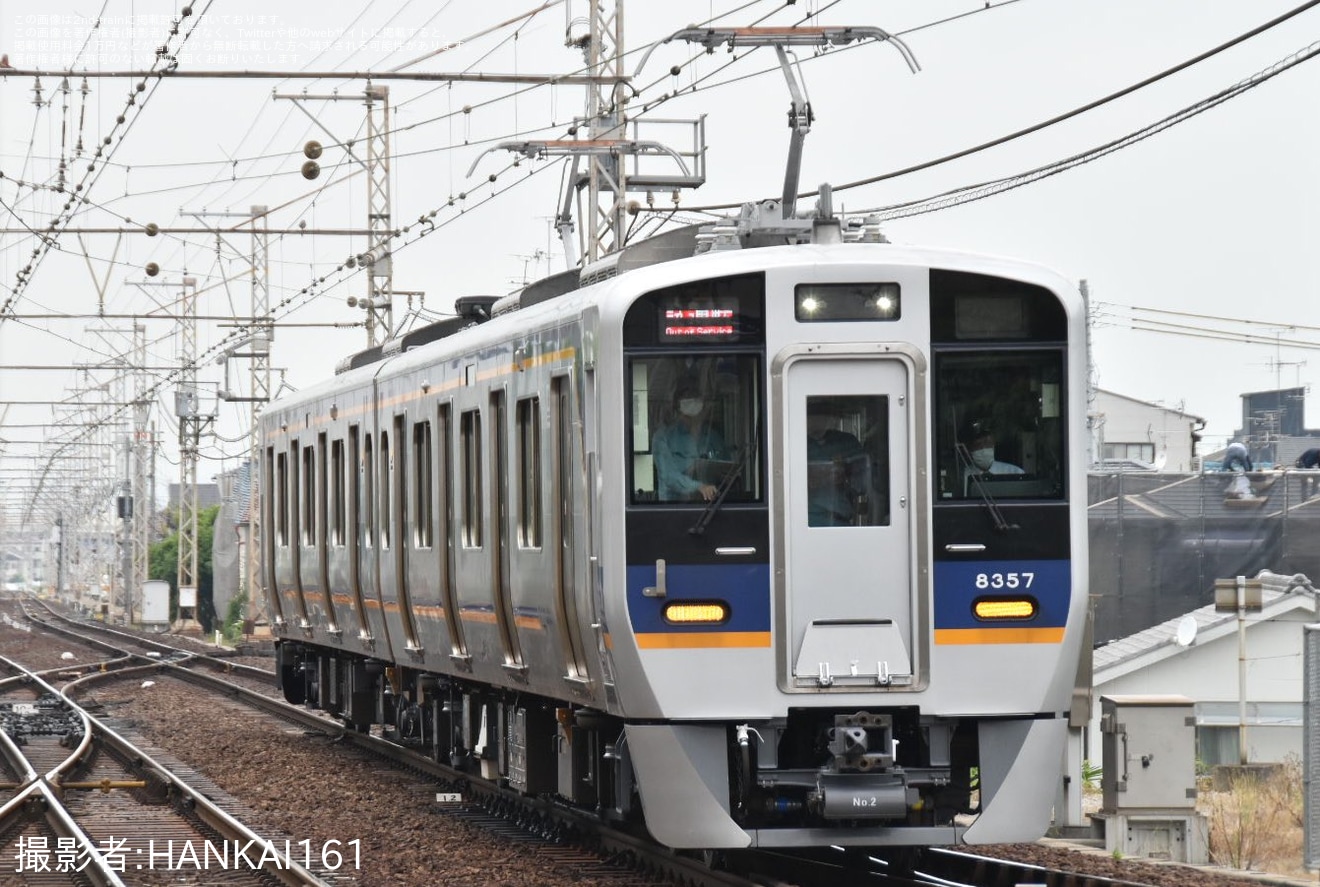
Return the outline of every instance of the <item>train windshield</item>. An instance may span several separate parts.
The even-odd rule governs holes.
[[[1062,349],[1050,349],[939,354],[935,366],[935,397],[938,420],[936,495],[941,499],[1063,499],[1065,490],[1063,375],[1064,357]]]
[[[631,486],[633,503],[706,503],[722,495],[725,502],[750,502],[762,499],[758,430],[761,424],[760,357],[753,354],[704,354],[693,355],[634,356],[628,366],[631,445]]]

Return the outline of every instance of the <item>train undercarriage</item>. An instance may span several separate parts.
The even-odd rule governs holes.
[[[280,685],[288,702],[326,711],[361,733],[379,725],[383,735],[451,766],[530,795],[552,797],[621,824],[646,820],[635,769],[634,750],[624,719],[589,708],[452,677],[393,666],[386,662],[284,641],[278,649]],[[911,706],[862,711],[804,707],[791,709],[785,719],[700,726],[704,731],[722,730],[725,760],[700,760],[699,768],[716,775],[711,790],[734,824],[748,833],[799,829],[946,828],[958,814],[974,813],[977,796],[978,733],[976,721],[928,718]],[[719,757],[718,742],[709,746],[712,758]]]

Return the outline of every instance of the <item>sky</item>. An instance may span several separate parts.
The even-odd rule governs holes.
[[[900,36],[921,67],[913,74],[893,46],[873,43],[796,54],[815,117],[805,144],[801,186],[830,182],[845,213],[887,208],[1017,176],[1128,138],[1235,86],[1233,97],[1091,160],[1016,187],[884,223],[893,242],[1005,255],[1043,264],[1086,286],[1092,300],[1092,376],[1099,387],[1203,417],[1207,451],[1222,445],[1241,423],[1240,393],[1309,384],[1318,369],[1317,274],[1310,256],[1320,232],[1314,197],[1320,164],[1320,122],[1313,110],[1320,65],[1307,63],[1320,30],[1320,8],[1307,10],[1240,43],[1092,110],[950,162],[854,188],[842,186],[928,163],[1039,125],[1154,77],[1304,5],[1270,0],[1072,0],[876,0],[634,3],[624,9],[625,68],[639,93],[627,105],[641,137],[690,148],[692,127],[658,121],[704,118],[707,181],[680,196],[677,221],[699,221],[701,208],[779,195],[784,177],[789,93],[770,49],[705,52],[678,41],[658,46],[637,72],[644,50],[691,23],[866,25]],[[241,334],[230,318],[250,313],[252,239],[240,227],[254,204],[272,207],[269,281],[278,326],[271,356],[278,386],[302,388],[330,375],[339,359],[365,346],[362,272],[343,263],[366,247],[367,223],[365,81],[346,77],[258,79],[237,72],[384,72],[581,74],[583,56],[564,41],[585,31],[586,3],[531,0],[423,3],[399,0],[309,6],[289,0],[195,0],[190,7],[151,0],[7,0],[0,12],[0,50],[13,70],[50,72],[0,77],[0,348],[0,510],[13,508],[70,430],[36,428],[69,412],[47,400],[112,398],[134,316],[175,310],[187,276],[196,281],[201,405],[215,414],[198,473],[203,482],[246,458],[248,403],[219,401],[223,369],[215,360]],[[396,323],[419,324],[449,312],[460,295],[501,293],[566,265],[550,222],[562,199],[563,160],[528,160],[496,147],[501,141],[564,137],[585,106],[582,86],[390,81],[390,195],[394,228],[408,226],[392,262]],[[178,477],[173,396],[180,343],[172,320],[145,320],[164,483]],[[139,71],[176,62],[180,72],[228,72],[214,79],[87,77],[71,77],[65,94],[58,72]],[[303,179],[304,144],[321,141],[320,176]],[[97,440],[114,441],[124,417],[102,410]],[[235,360],[228,387],[244,394],[246,363]],[[1296,64],[1257,84],[1251,78],[1292,61]],[[1309,394],[1307,425],[1320,425]]]

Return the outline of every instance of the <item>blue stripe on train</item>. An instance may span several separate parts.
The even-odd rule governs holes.
[[[646,597],[642,589],[655,585],[656,569],[654,565],[628,565],[627,570],[627,601],[632,629],[635,633],[720,631],[725,632],[769,631],[771,626],[770,599],[770,571],[768,564],[694,565],[668,564],[666,572],[667,597],[663,598]],[[663,604],[677,600],[716,600],[728,603],[730,610],[730,621],[719,625],[701,626],[677,626],[665,621],[662,614]]]
[[[1071,560],[1023,560],[1019,561],[990,561],[936,562],[934,568],[934,620],[936,629],[985,628],[1000,625],[1006,627],[1057,627],[1066,625],[1071,597]],[[1036,618],[1028,620],[997,620],[992,623],[976,619],[972,609],[975,600],[984,597],[1017,597],[1028,596],[1036,600],[1039,608]]]

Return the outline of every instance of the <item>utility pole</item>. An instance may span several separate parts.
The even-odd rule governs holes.
[[[120,607],[124,615],[125,625],[131,625],[131,597],[133,578],[133,530],[132,461],[133,455],[130,425],[123,432],[120,450],[122,455],[118,496],[115,497],[116,505],[116,515],[119,521],[119,531],[117,569]]]
[[[587,90],[584,116],[575,119],[570,138],[521,140],[499,143],[492,150],[510,150],[531,158],[572,157],[572,165],[560,208],[554,220],[568,268],[595,261],[625,245],[630,214],[629,192],[644,193],[648,206],[654,206],[654,191],[667,191],[678,208],[680,190],[700,187],[705,181],[705,140],[704,117],[687,120],[661,119],[630,121],[625,112],[630,78],[624,70],[623,0],[590,0],[586,33],[575,32],[573,26],[585,19],[568,14],[570,26],[565,45],[582,51],[588,75],[583,80]],[[672,132],[674,126],[689,129],[692,143],[677,151],[654,139],[642,139],[639,132],[643,121]],[[641,158],[663,156],[673,161],[676,172],[641,168]],[[574,242],[574,202],[576,196],[580,244]],[[473,164],[467,175],[471,176],[484,153]],[[586,130],[587,138],[577,137],[580,130]]]
[[[612,3],[589,0],[589,32],[584,50],[588,75],[586,118],[591,140],[623,140],[626,134],[624,59],[623,0]],[[625,237],[627,180],[626,164],[617,152],[587,154],[587,195],[589,216],[584,216],[587,240],[586,261],[592,263],[608,252],[621,248]]]
[[[153,487],[155,440],[149,424],[151,404],[149,389],[150,381],[147,374],[146,329],[144,324],[133,324],[135,382],[134,386],[133,417],[132,535],[132,562],[129,595],[126,605],[126,617],[129,625],[133,624],[135,598],[148,577],[151,522],[154,515],[154,491]]]
[[[364,260],[368,267],[368,293],[365,306],[368,347],[372,347],[389,339],[394,333],[392,270],[392,256],[389,241],[392,236],[391,223],[389,116],[389,86],[374,86],[368,83],[366,93],[368,143],[367,154],[368,202],[368,227],[372,230]]]
[[[389,177],[391,157],[389,111],[389,90],[387,86],[375,86],[368,82],[364,94],[367,116],[367,157],[365,162],[353,153],[351,140],[344,145],[348,155],[366,170],[368,183],[368,247],[353,260],[367,269],[368,284],[364,298],[348,297],[349,307],[361,306],[366,312],[367,347],[374,347],[389,339],[394,334],[391,238],[396,234],[391,227],[392,214]],[[303,103],[307,101],[340,101],[350,97],[336,94],[277,94],[272,98],[289,100],[327,134],[339,141]],[[305,145],[304,152],[310,161],[303,166],[303,177],[315,180],[321,169],[314,161],[321,156],[322,146],[313,140]]]
[[[180,473],[179,496],[178,558],[177,563],[179,606],[178,631],[195,628],[199,577],[197,477],[201,431],[207,419],[201,412],[196,369],[197,299],[195,278],[183,277],[180,305],[180,384],[175,394],[176,414],[179,420]],[[185,610],[193,611],[185,616]]]
[[[246,539],[241,555],[239,592],[246,593],[245,617],[255,620],[260,613],[259,514],[253,504],[257,497],[260,457],[258,421],[264,406],[270,399],[271,366],[270,361],[274,327],[269,308],[269,206],[252,204],[248,213],[216,212],[205,211],[190,214],[199,217],[242,217],[251,232],[251,307],[247,336],[225,351],[221,359],[224,363],[224,383],[218,395],[221,399],[231,402],[247,401],[250,408],[248,482],[248,499],[240,504],[246,525]],[[242,396],[230,390],[229,359],[242,357],[249,361],[249,394]]]
[[[252,266],[252,327],[253,343],[250,349],[250,436],[248,499],[246,503],[248,532],[245,553],[246,580],[244,590],[247,596],[245,616],[255,622],[262,611],[259,602],[261,597],[260,552],[260,510],[259,506],[261,450],[259,430],[259,418],[271,395],[270,349],[273,342],[273,326],[269,314],[269,244],[263,219],[261,232],[257,230],[258,218],[264,219],[268,207],[253,205]]]

